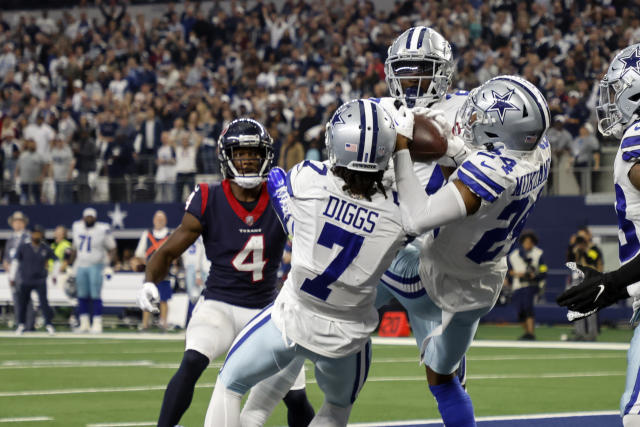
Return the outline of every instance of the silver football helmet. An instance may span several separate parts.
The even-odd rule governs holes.
[[[327,147],[328,157],[332,166],[341,166],[355,171],[373,172],[385,170],[394,151],[396,139],[396,131],[391,118],[385,110],[378,104],[368,99],[360,99],[347,102],[338,108],[326,126],[325,142]]]
[[[528,151],[533,150],[544,136],[550,124],[550,112],[545,98],[535,86],[523,78],[509,75],[504,75],[490,79],[482,85],[471,91],[466,101],[457,112],[456,121],[453,130],[454,134],[461,135],[466,144],[473,146],[481,146],[487,144],[503,144],[507,149],[515,151]]]
[[[451,82],[454,69],[453,58],[450,45],[445,38],[433,29],[421,26],[408,29],[397,38],[388,49],[388,54],[385,65],[386,80],[391,96],[405,104],[408,108],[419,107],[428,107],[443,98]]]
[[[621,136],[626,124],[632,123],[640,117],[639,109],[640,105],[640,44],[634,44],[622,50],[615,56],[599,86],[599,100],[596,109],[598,120],[598,128],[602,134],[606,136],[613,135],[619,137]]]

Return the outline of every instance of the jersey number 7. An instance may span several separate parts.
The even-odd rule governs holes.
[[[306,279],[301,286],[301,290],[310,294],[326,302],[332,290],[328,287],[337,280],[357,256],[361,248],[364,241],[364,237],[347,231],[331,223],[325,223],[318,239],[318,244],[330,249],[336,244],[342,247],[335,258],[327,267],[324,272],[312,279]]]

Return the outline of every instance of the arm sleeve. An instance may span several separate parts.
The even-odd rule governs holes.
[[[467,213],[462,196],[454,184],[450,182],[430,197],[425,193],[413,171],[411,159],[408,150],[401,150],[396,155],[394,160],[396,179],[404,229],[409,235],[418,235],[435,228],[465,217]]]
[[[617,288],[621,289],[626,287],[626,289],[630,296],[635,297],[640,297],[640,283],[636,283],[640,281],[640,255],[638,255],[630,261],[619,268],[619,269],[605,274],[606,279],[605,280],[612,284]]]
[[[205,226],[205,213],[208,206],[209,193],[210,189],[208,185],[204,184],[197,184],[194,190],[187,199],[185,208],[185,212],[188,212],[194,216],[199,220],[203,227]]]
[[[105,228],[105,246],[108,250],[112,250],[116,248],[116,243],[111,230],[109,226],[108,226],[106,227]]]

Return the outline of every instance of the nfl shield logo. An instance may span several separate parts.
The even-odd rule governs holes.
[[[245,217],[245,222],[248,226],[252,226],[254,223],[254,217],[251,215],[249,215]]]

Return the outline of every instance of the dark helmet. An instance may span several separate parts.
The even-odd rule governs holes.
[[[232,180],[243,188],[251,188],[255,187],[265,180],[270,169],[271,169],[274,157],[274,152],[273,141],[269,134],[264,126],[255,120],[248,118],[241,118],[231,121],[222,132],[218,140],[218,154],[224,178]],[[251,171],[238,170],[236,166],[233,162],[233,150],[240,148],[253,148],[258,149],[260,157],[260,163],[257,172]]]

